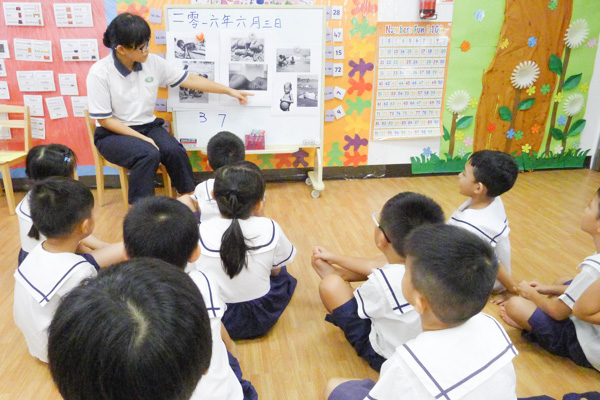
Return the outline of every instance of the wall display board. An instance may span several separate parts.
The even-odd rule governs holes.
[[[244,139],[254,131],[264,132],[265,150],[251,150],[247,152],[282,153],[296,152],[300,147],[316,147],[315,174],[310,178],[316,191],[322,190],[322,159],[323,125],[324,49],[326,8],[321,6],[307,7],[227,6],[185,6],[165,5],[166,24],[167,60],[178,66],[227,86],[252,93],[246,106],[240,106],[236,100],[226,95],[202,93],[184,88],[169,88],[168,109],[173,112],[173,126],[176,137],[189,150],[203,150],[211,136],[222,130],[229,130]]]
[[[378,33],[378,51],[376,87],[372,126],[372,140],[417,138],[442,136],[442,117],[450,41],[451,22],[416,22],[396,23],[380,22],[377,27]]]

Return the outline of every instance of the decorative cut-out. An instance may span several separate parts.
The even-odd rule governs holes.
[[[261,160],[262,162],[259,166],[259,168],[264,169],[273,169],[274,167],[271,161],[273,157],[273,155],[269,154],[261,154],[257,155],[257,158]]]
[[[588,48],[592,48],[597,46],[598,42],[596,38],[590,38],[587,42],[587,44],[586,44]]]
[[[557,121],[560,126],[564,126],[566,122],[567,118],[563,115],[561,115],[557,120]]]
[[[560,93],[558,93],[554,94],[553,98],[553,102],[558,103],[560,103],[563,99],[563,95],[561,91]]]
[[[540,132],[540,128],[541,128],[539,124],[534,124],[530,129],[531,133],[536,134]]]
[[[511,128],[512,129],[509,129],[506,133],[507,139],[512,139],[515,135],[516,134],[515,130]]]
[[[554,154],[561,154],[563,152],[564,148],[559,144],[554,147]]]
[[[377,14],[378,7],[375,0],[373,0],[373,4],[370,0],[352,0],[356,7],[351,11],[352,15],[356,15],[360,13],[364,18],[370,14]]]
[[[474,17],[476,21],[480,22],[484,19],[485,15],[485,10],[481,9],[479,9],[474,13]]]
[[[427,147],[423,149],[422,155],[427,158],[431,157],[431,156],[433,153],[430,147]]]
[[[495,132],[496,128],[496,124],[492,123],[489,123],[486,129],[489,133],[491,133]]]
[[[348,94],[352,94],[355,90],[357,91],[357,95],[362,95],[364,91],[371,91],[373,86],[372,83],[364,81],[364,78],[360,77],[358,82],[351,78],[348,81],[351,86],[347,91]]]
[[[328,161],[328,166],[342,166],[343,164],[342,160],[340,158],[345,154],[339,148],[339,142],[334,142],[332,145],[332,150],[327,153],[327,154],[330,158],[329,163]]]
[[[580,89],[579,89],[581,93],[587,93],[589,89],[589,84],[587,83],[583,83],[582,85],[581,83]]]
[[[521,130],[518,130],[515,135],[515,139],[517,140],[521,140],[523,138],[524,132],[520,131]]]
[[[355,133],[357,132],[361,132],[369,129],[370,125],[370,123],[362,118],[357,116],[349,116],[345,119],[348,124],[347,125],[344,129],[347,132]]]
[[[292,165],[291,154],[279,154],[275,155],[275,157],[276,161],[277,159],[276,168],[292,167]]]
[[[551,10],[555,10],[557,8],[558,4],[558,0],[551,0],[548,5],[548,8]]]
[[[549,93],[551,89],[551,88],[550,84],[545,84],[541,86],[540,92],[545,95]]]
[[[529,151],[530,153],[532,147],[528,144],[524,144],[526,145],[521,146],[521,149],[523,153],[529,154]]]
[[[347,142],[347,144],[342,148],[346,151],[350,149],[351,146],[355,152],[358,151],[361,146],[365,146],[365,148],[368,144],[368,139],[364,138],[362,138],[357,134],[355,134],[353,139],[348,135],[347,134],[344,138]]]
[[[507,48],[509,44],[509,40],[506,38],[501,42],[500,47],[501,49],[505,49]]]
[[[344,162],[344,166],[354,165],[352,166],[357,167],[362,163],[363,163],[367,161],[367,154],[363,155],[362,156],[359,152],[355,152],[351,156],[349,152],[345,152],[344,154],[346,158]]]
[[[361,58],[358,64],[354,61],[353,60],[349,61],[349,65],[352,69],[348,74],[349,77],[353,77],[356,73],[357,72],[359,72],[361,78],[362,77],[366,74],[367,71],[372,71],[374,67],[372,63],[371,62],[367,63]]]
[[[534,95],[536,91],[536,87],[537,86],[533,85],[529,87],[528,87],[526,91],[526,93],[530,96]]]
[[[460,47],[463,52],[467,52],[471,47],[469,42],[467,41],[463,41]]]
[[[296,168],[300,166],[301,165],[304,167],[308,167],[308,162],[304,159],[310,154],[301,148],[296,152],[291,155],[295,158],[293,162],[293,166]]]
[[[375,45],[372,41],[368,40],[356,40],[350,42],[350,49],[349,54],[351,58],[365,58],[369,54],[375,52]]]
[[[466,137],[463,141],[464,146],[465,146],[469,147],[473,145],[474,140],[473,137]]]
[[[374,35],[376,32],[376,26],[371,26],[366,18],[363,18],[361,23],[359,23],[357,18],[351,18],[351,22],[354,27],[349,31],[352,36],[360,34],[361,38],[365,38],[368,35]]]
[[[370,108],[371,106],[371,100],[366,100],[366,101],[359,97],[356,100],[356,102],[351,100],[350,99],[346,101],[346,103],[349,107],[349,108],[346,113],[347,115],[351,115],[355,110],[357,114],[357,115],[361,115],[364,109],[366,108]]]
[[[475,108],[477,107],[479,102],[477,98],[471,98],[469,103],[469,107],[471,108]]]
[[[532,48],[536,46],[537,42],[537,38],[535,36],[531,36],[528,40],[527,42],[528,46]]]

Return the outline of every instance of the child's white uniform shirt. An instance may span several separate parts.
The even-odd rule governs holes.
[[[258,249],[247,252],[247,264],[238,275],[231,279],[224,271],[220,256],[221,239],[224,233],[231,224],[232,220],[223,218],[214,218],[200,224],[200,235],[201,255],[197,263],[198,268],[212,276],[219,285],[221,296],[226,303],[238,303],[256,299],[262,297],[270,291],[270,276],[271,270],[282,267],[293,261],[297,250],[286,237],[278,223],[268,218],[252,216],[245,220],[238,220],[247,244]]]
[[[212,335],[212,355],[210,365],[206,374],[202,376],[190,400],[240,400],[244,397],[241,385],[230,366],[226,347],[222,339],[221,332],[221,319],[226,308],[226,304],[222,300],[219,295],[219,289],[217,285],[213,283],[207,275],[200,271],[195,270],[189,273],[189,275],[198,287],[202,295],[209,315]]]
[[[31,218],[29,192],[16,207],[16,213],[18,218],[20,234],[21,248],[25,251],[29,253],[40,243],[47,239],[40,233],[40,240],[37,240],[28,236],[29,231],[33,225]]]
[[[508,223],[508,219],[501,199],[498,195],[490,205],[483,209],[472,209],[468,208],[472,200],[470,198],[457,209],[448,220],[448,224],[462,227],[476,234],[489,243],[494,248],[499,261],[507,270],[509,274],[511,270],[511,249],[509,237],[510,229]]]
[[[578,267],[581,271],[573,280],[565,292],[559,298],[572,309],[575,303],[587,288],[595,281],[600,278],[600,254],[596,254],[586,258]],[[587,359],[596,369],[600,371],[600,325],[593,324],[579,319],[571,315],[570,318],[574,324],[578,341]]]
[[[358,316],[363,319],[371,319],[371,330],[369,337],[371,345],[378,354],[388,359],[394,354],[396,347],[415,337],[422,332],[420,316],[406,300],[403,295],[401,286],[403,277],[405,273],[405,266],[400,264],[387,264],[381,268],[373,270],[365,283],[355,290],[354,295],[358,304]]]
[[[196,201],[200,210],[200,221],[201,223],[205,222],[210,219],[216,217],[220,218],[221,216],[217,203],[217,201],[213,198],[212,194],[214,186],[214,179],[209,179],[197,185],[194,192],[193,197]]]
[[[401,394],[403,398],[414,400],[431,400],[435,399],[458,400],[516,400],[516,375],[511,361],[518,353],[507,334],[499,323],[489,315],[480,313],[458,327],[435,331],[424,332],[416,338],[398,347],[394,355],[383,364],[379,380],[365,399],[394,400]]]
[[[96,268],[80,255],[69,253],[50,253],[43,249],[42,244],[38,244],[31,252],[14,274],[16,280],[14,294],[14,306],[13,310],[15,323],[24,334],[30,353],[44,362],[48,362],[47,355],[48,330],[53,316],[62,298],[71,290],[79,285],[81,281],[87,278],[97,276]]]

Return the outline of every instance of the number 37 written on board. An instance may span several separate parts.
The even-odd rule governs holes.
[[[200,123],[204,123],[208,122],[208,118],[209,119],[205,113],[204,112],[200,112],[199,111],[198,116],[200,120]],[[222,117],[221,126],[222,128],[223,126],[226,118],[226,114],[217,114],[217,115]]]

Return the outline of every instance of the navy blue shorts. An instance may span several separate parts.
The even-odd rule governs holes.
[[[528,340],[537,343],[550,352],[557,355],[571,359],[578,365],[590,368],[594,368],[587,359],[578,341],[574,324],[569,318],[559,321],[553,319],[539,308],[537,308],[529,319],[528,322],[532,329],[531,332],[523,331],[523,336]]]
[[[368,394],[375,385],[375,382],[369,379],[365,379],[363,380],[352,380],[341,384],[336,387],[332,392],[328,398],[328,400],[362,400],[367,397]]]
[[[227,353],[228,355],[229,364],[241,385],[243,390],[244,400],[258,400],[258,395],[255,389],[250,381],[243,379],[243,375],[242,372],[241,367],[237,359],[228,351]]]
[[[380,371],[381,365],[387,360],[377,353],[373,348],[368,337],[371,331],[371,319],[361,319],[358,315],[358,305],[354,296],[351,300],[333,310],[331,314],[326,315],[325,320],[337,326],[343,331],[345,336],[348,341],[354,348],[357,354],[367,362],[375,371]]]

